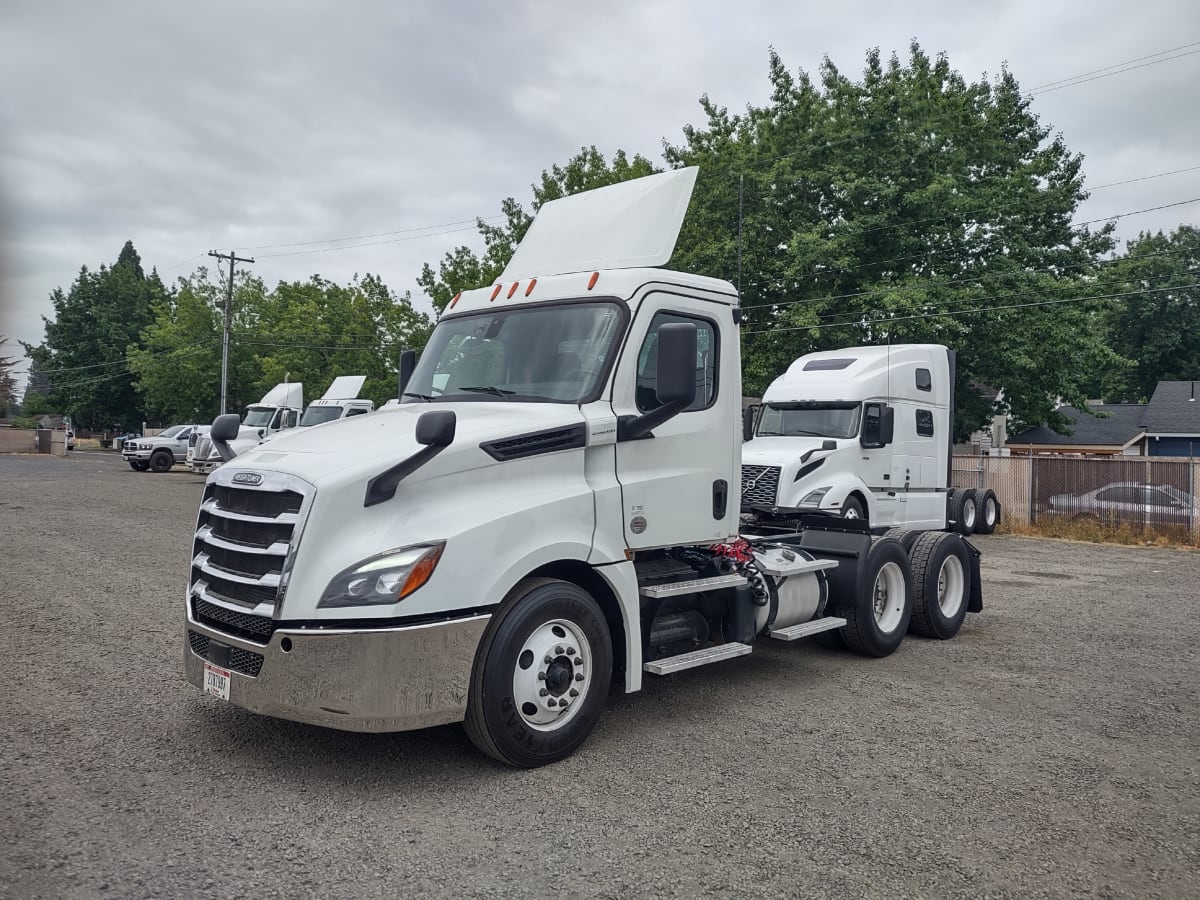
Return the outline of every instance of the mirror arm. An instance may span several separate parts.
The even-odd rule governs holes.
[[[617,425],[617,442],[653,437],[652,430],[682,412],[691,402],[681,402],[666,403],[651,411],[639,416],[627,415],[619,417]]]

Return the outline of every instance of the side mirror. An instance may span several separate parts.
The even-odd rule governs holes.
[[[860,445],[866,449],[875,449],[885,447],[892,442],[894,435],[894,409],[882,403],[869,403],[864,405],[862,430],[860,437]]]
[[[746,407],[743,411],[742,419],[743,441],[750,441],[753,437],[755,407]]]
[[[260,438],[265,436],[265,429],[261,428],[259,429],[258,429],[257,433]]]
[[[403,395],[414,371],[416,362],[416,352],[410,349],[406,349],[400,354],[399,366],[398,389],[397,397],[403,400]]]
[[[894,439],[894,431],[895,411],[893,407],[889,406],[883,406],[883,413],[881,437],[883,445],[890,445]]]
[[[450,410],[438,410],[426,412],[420,416],[416,424],[415,437],[419,444],[429,447],[443,448],[450,445],[454,440],[456,429],[456,414]]]
[[[227,462],[235,458],[236,454],[227,442],[237,437],[240,426],[240,419],[237,414],[231,413],[216,417],[210,429],[210,440],[216,448],[223,462]]]
[[[623,416],[618,421],[618,441],[638,439],[650,436],[652,430],[686,409],[696,398],[696,360],[697,338],[695,325],[688,323],[670,323],[660,326],[657,337],[656,396],[660,404],[657,408],[639,416]]]
[[[827,439],[823,441],[820,449],[823,451],[831,451],[837,449],[837,444],[835,440],[831,439]]]
[[[695,326],[687,323],[670,323],[660,326],[657,340],[656,397],[662,405],[678,405],[684,409],[696,399],[696,359],[697,339]]]

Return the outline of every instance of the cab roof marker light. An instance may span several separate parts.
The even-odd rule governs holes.
[[[511,299],[516,292],[519,286],[519,282],[515,281],[511,286],[507,294],[506,299]]]
[[[458,292],[453,298],[450,303],[449,308],[453,309],[461,297],[463,292]]]
[[[525,297],[529,297],[537,283],[537,278],[532,278],[529,283],[524,295]]]
[[[492,293],[488,301],[494,301],[497,297],[502,289],[502,284],[496,284]]]
[[[591,276],[588,282],[587,286],[587,290],[592,290],[597,282],[599,277],[599,271],[594,271]]]

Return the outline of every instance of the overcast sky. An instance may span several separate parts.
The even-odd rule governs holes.
[[[189,273],[212,248],[245,250],[268,285],[317,273],[342,283],[358,272],[372,272],[428,309],[414,282],[421,265],[460,243],[479,245],[468,219],[494,215],[506,195],[528,203],[531,184],[542,170],[593,143],[608,156],[619,147],[661,163],[662,139],[680,143],[682,125],[703,123],[697,100],[704,93],[734,110],[768,101],[767,48],[775,46],[789,69],[815,71],[827,53],[845,74],[857,77],[868,47],[904,56],[914,36],[931,56],[941,50],[969,81],[1008,64],[1025,90],[1181,47],[1128,71],[1035,95],[1033,109],[1084,158],[1088,185],[1098,188],[1079,216],[1089,220],[1200,197],[1200,14],[1189,0],[1097,0],[1084,4],[1031,0],[798,3],[793,0],[571,3],[550,0],[359,2],[68,2],[64,0],[4,0],[0,16],[0,333],[37,343],[53,288],[68,288],[81,266],[113,262],[126,238],[168,280]],[[1200,222],[1200,202],[1119,221],[1120,237]],[[318,253],[331,244],[264,246],[391,233],[350,243],[374,245]],[[1192,168],[1112,188],[1100,185]]]

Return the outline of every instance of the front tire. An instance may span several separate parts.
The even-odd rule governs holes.
[[[612,642],[604,614],[592,596],[573,583],[554,579],[530,578],[517,585],[490,624],[477,653],[471,681],[464,726],[470,739],[478,748],[499,761],[518,768],[533,768],[566,759],[582,744],[596,724],[606,702],[612,670]]]
[[[137,460],[129,460],[129,464],[132,469],[136,471],[143,472],[149,469],[150,465],[148,462]]]
[[[860,520],[865,518],[865,511],[862,503],[856,496],[850,495],[843,501],[841,509],[843,518],[848,519],[856,519]]]
[[[172,454],[167,450],[158,450],[153,453],[149,462],[149,468],[156,473],[163,473],[168,471],[172,468],[174,461]]]
[[[913,584],[913,609],[910,628],[920,635],[945,640],[954,637],[961,628],[970,600],[970,564],[967,546],[960,535],[946,532],[928,532],[921,535],[912,548],[911,557]]]
[[[912,574],[908,556],[901,544],[892,538],[881,538],[871,544],[863,571],[863,578],[850,602],[840,606],[842,616],[847,619],[847,625],[840,631],[847,648],[865,656],[881,657],[888,656],[898,648],[908,628],[912,612]]]

